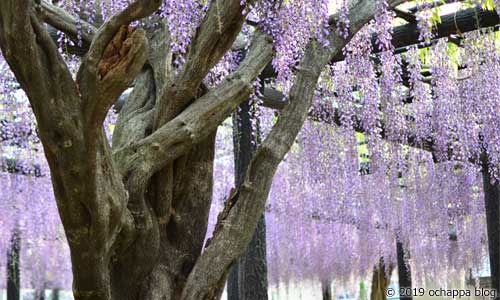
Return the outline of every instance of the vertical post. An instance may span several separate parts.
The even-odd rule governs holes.
[[[19,266],[20,258],[20,232],[17,228],[13,230],[10,243],[10,248],[7,254],[7,300],[20,300],[20,270]]]
[[[399,239],[396,239],[397,255],[398,272],[399,282],[399,286],[400,290],[409,291],[403,294],[400,294],[400,300],[413,300],[411,290],[412,286],[411,273],[410,266],[405,263],[405,253],[404,249],[403,244]]]
[[[321,282],[322,292],[322,299],[325,300],[332,300],[331,285],[330,281],[326,280],[322,280]]]
[[[265,220],[263,215],[258,222],[256,230],[250,243],[244,254],[240,257],[231,270],[228,279],[228,300],[252,300],[256,299],[263,300],[268,300],[267,287],[268,289],[267,274],[266,245],[266,237]],[[250,102],[246,102],[241,104],[237,112],[233,116],[233,136],[235,163],[235,183],[238,188],[241,185],[245,177],[246,171],[256,149],[256,136],[252,129],[252,108]]]
[[[35,292],[35,299],[38,300],[45,300],[45,286],[43,286],[42,289]]]
[[[500,216],[500,193],[498,183],[496,180],[493,182],[489,171],[487,155],[483,152],[482,157],[482,169],[483,185],[485,204],[485,208],[487,227],[488,244],[491,276],[491,288],[496,289],[497,293],[496,299],[500,299],[498,292],[500,289]]]
[[[370,300],[386,300],[387,296],[386,292],[388,287],[390,283],[390,279],[393,268],[391,265],[387,267],[385,264],[383,257],[380,260],[378,265],[374,268],[372,280],[372,284],[370,296]]]
[[[59,300],[60,297],[59,292],[60,292],[58,288],[54,289],[52,291],[52,300]]]

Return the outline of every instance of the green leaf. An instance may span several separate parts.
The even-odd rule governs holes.
[[[436,26],[442,22],[441,19],[440,13],[440,9],[441,8],[437,7],[433,9],[432,10],[431,16],[429,22],[434,26]]]
[[[429,64],[430,60],[430,53],[428,48],[423,48],[418,50],[420,56],[421,64],[425,64],[425,65]]]
[[[448,55],[450,59],[450,61],[456,71],[458,71],[458,68],[460,64],[460,49],[456,44],[449,42],[447,43],[448,49]]]
[[[494,0],[483,0],[482,7],[483,9],[493,11],[496,9]]]

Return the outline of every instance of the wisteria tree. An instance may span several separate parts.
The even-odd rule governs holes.
[[[345,8],[356,13],[343,17],[343,29],[328,18],[328,1],[296,1],[293,5],[278,1],[213,0],[208,3],[150,0],[116,1],[115,12],[101,24],[97,17],[75,18],[68,12],[43,0],[2,0],[0,4],[0,45],[3,55],[28,98],[38,123],[38,131],[50,169],[58,208],[70,247],[74,279],[73,290],[76,299],[217,299],[221,294],[229,268],[245,249],[262,214],[276,168],[291,147],[306,117],[322,70],[337,55],[356,32],[374,17],[376,6],[392,7],[405,1],[351,0]],[[212,191],[214,139],[217,128],[239,104],[247,101],[254,90],[254,81],[275,55],[288,48],[278,46],[283,22],[291,22],[297,14],[307,21],[294,23],[304,45],[299,64],[293,67],[287,104],[273,128],[256,151],[249,166],[243,183],[229,195],[212,236],[203,248]],[[249,15],[256,16],[256,29],[246,34],[251,36],[250,46],[244,58],[233,71],[217,83],[208,87],[204,81],[211,69],[221,62],[233,45]],[[88,44],[88,51],[75,68],[62,55],[44,23],[78,40],[81,48]],[[103,122],[110,108],[129,86],[133,90],[120,113],[111,144],[103,131]],[[173,35],[186,45],[184,54],[172,45]],[[86,16],[84,4],[92,9],[98,1],[81,2],[78,12]],[[101,9],[96,15],[105,15]]]

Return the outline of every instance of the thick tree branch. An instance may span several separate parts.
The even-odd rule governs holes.
[[[149,49],[147,62],[140,75],[136,78],[133,88],[130,93],[123,93],[115,106],[120,106],[120,112],[114,132],[113,137],[113,146],[115,149],[120,148],[134,141],[141,140],[151,133],[153,128],[154,112],[154,108],[155,104],[161,96],[167,75],[171,70],[172,66],[170,50],[168,46],[170,43],[170,34],[167,26],[163,24],[159,24],[152,31],[148,31]]]
[[[291,146],[303,123],[309,106],[313,98],[316,83],[323,66],[328,62],[328,50],[315,42],[309,45],[298,69],[296,82],[290,94],[290,102],[283,110],[277,123],[266,139],[257,151],[248,169],[245,180],[238,191],[228,199],[224,212],[220,215],[211,241],[198,261],[189,277],[181,299],[185,300],[204,299],[210,299],[218,292],[219,284],[225,277],[227,270],[234,260],[242,254],[251,238],[258,220],[263,212],[268,193],[277,167]],[[220,255],[221,251],[225,254]]]
[[[246,177],[240,189],[231,195],[227,201],[225,209],[220,215],[212,239],[199,259],[189,277],[181,298],[183,300],[190,300],[211,299],[219,293],[223,281],[231,264],[241,255],[250,241],[260,216],[263,212],[274,174],[279,164],[289,150],[302,126],[312,102],[318,79],[323,68],[345,45],[348,41],[337,35],[335,29],[331,29],[329,39],[331,47],[325,48],[313,40],[309,43],[297,71],[296,81],[291,90],[289,104],[284,108],[278,121],[257,151],[247,171]],[[375,10],[373,1],[369,0],[354,1],[353,6],[358,8],[357,13],[350,16],[351,29],[354,34],[363,27],[373,16]],[[400,1],[392,1],[392,6]]]
[[[206,232],[212,196],[214,151],[215,147],[215,132],[208,136],[205,140],[193,147],[191,151],[182,158],[177,160],[174,165],[175,182],[173,186],[173,202],[168,207],[170,215],[168,220],[160,220],[160,239],[161,249],[157,266],[152,272],[145,290],[148,296],[142,299],[162,299],[172,291],[181,291],[189,274],[197,259],[201,253]],[[158,286],[162,292],[158,294]]]
[[[26,1],[3,1],[0,4],[0,46],[3,52],[5,58],[19,82],[21,86],[27,93],[30,100],[34,101],[41,102],[52,93],[47,86],[47,78],[61,77],[59,84],[72,82],[71,76],[50,37],[39,21],[32,6],[32,1],[24,0]],[[36,103],[32,103],[35,109],[37,108]],[[48,77],[49,72],[53,73]]]
[[[177,76],[168,87],[161,101],[158,101],[156,106],[155,129],[169,121],[184,109],[196,97],[199,88],[203,80],[211,68],[217,64],[225,53],[230,49],[240,31],[246,17],[243,13],[253,2],[253,0],[245,1],[243,5],[241,0],[219,0],[212,1],[205,17],[198,28],[189,47],[185,62]]]
[[[37,118],[39,134],[42,139],[46,139],[45,153],[55,153],[70,144],[76,144],[81,138],[79,134],[79,118],[76,114],[80,103],[76,86],[68,69],[51,38],[38,18],[35,9],[32,5],[32,1],[1,1],[0,6],[0,46],[6,60],[21,86],[26,93]]]
[[[147,59],[148,51],[148,44],[145,32],[141,29],[136,30],[128,26],[131,22],[150,15],[159,8],[161,0],[137,0],[120,12],[116,14],[103,24],[96,34],[91,46],[80,67],[77,77],[77,81],[83,101],[83,110],[89,141],[97,133],[110,107],[130,84],[134,78],[138,75]]]
[[[90,80],[96,80],[93,82],[84,82],[80,80],[80,90],[85,102],[84,113],[88,120],[88,128],[98,128],[102,123],[110,107],[116,100],[129,86],[135,77],[138,75],[147,59],[147,51],[148,43],[144,31],[140,30],[134,30],[129,27],[122,26],[114,38],[107,47],[101,59],[96,72],[97,77],[92,76]]]
[[[132,22],[141,19],[150,15],[160,7],[162,0],[136,0],[123,10],[111,17],[108,21],[104,23],[98,31],[89,51],[88,56],[85,61],[89,63],[89,67],[97,67],[104,54],[105,50],[116,35],[123,26],[127,26]]]
[[[245,1],[243,6],[241,0],[218,0],[212,2],[206,16],[200,25],[191,43],[187,54],[186,61],[178,78],[180,83],[186,83],[190,82],[192,88],[196,89],[211,68],[217,64],[222,56],[229,50],[240,31],[246,17],[243,13],[253,1]]]
[[[46,0],[42,0],[40,3],[41,8],[40,15],[44,22],[64,33],[71,39],[76,42],[80,37],[83,44],[81,49],[88,50],[97,31],[97,28],[83,20],[79,20],[67,12],[65,10],[50,3]]]
[[[144,139],[114,151],[116,160],[123,162],[122,169],[123,174],[134,173],[129,175],[137,176],[138,183],[147,181],[151,175],[155,173],[167,163],[186,153],[191,147],[204,139],[218,127],[240,103],[246,100],[253,90],[252,83],[272,57],[272,46],[270,38],[265,34],[257,33],[253,41],[249,54],[243,61],[235,72],[230,75],[218,86],[203,96],[172,120]]]

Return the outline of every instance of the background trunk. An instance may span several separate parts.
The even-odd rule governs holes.
[[[264,300],[268,299],[267,291],[268,287],[267,276],[266,245],[266,237],[265,218],[263,214],[257,225],[255,232],[247,249],[232,267],[228,279],[228,300],[250,300],[255,299]],[[242,183],[245,177],[246,171],[256,149],[258,132],[254,132],[252,124],[253,115],[251,102],[244,102],[233,116],[233,134],[235,165],[235,184],[239,187]]]
[[[397,240],[397,256],[398,270],[399,284],[400,290],[404,287],[407,291],[411,291],[412,285],[411,273],[410,266],[405,263],[405,250],[401,241]],[[412,300],[412,293],[405,293],[405,295],[400,295],[400,300]]]
[[[59,300],[60,296],[59,298],[60,294],[59,296],[60,290],[58,289],[53,289],[52,292],[52,300]]]
[[[492,184],[492,179],[489,171],[486,154],[483,153],[482,157],[483,165],[482,171],[483,177],[483,185],[485,201],[485,206],[487,226],[488,244],[490,265],[491,281],[491,287],[500,292],[500,231],[500,193],[498,183],[496,180]],[[500,299],[498,294],[495,299]]]
[[[45,300],[45,290],[43,287],[41,290],[37,290],[35,293],[35,299],[38,300]]]
[[[10,250],[8,251],[7,264],[7,300],[20,300],[20,270],[19,266],[20,244],[20,235],[19,230],[15,229],[12,234],[10,245]]]
[[[370,299],[373,300],[387,300],[386,294],[386,290],[390,283],[390,279],[393,268],[392,266],[386,266],[382,257],[378,266],[374,268],[372,280],[371,294]]]
[[[325,300],[332,300],[331,286],[331,282],[329,281],[323,281],[321,282],[322,292],[322,299]]]
[[[136,299],[145,300],[175,300],[180,299],[186,280],[201,252],[207,228],[209,210],[212,197],[213,179],[213,168],[216,133],[213,133],[204,141],[196,146],[184,157],[176,161],[174,165],[175,174],[173,192],[173,196],[168,223],[160,225],[160,251],[158,263],[143,283],[141,295]]]

